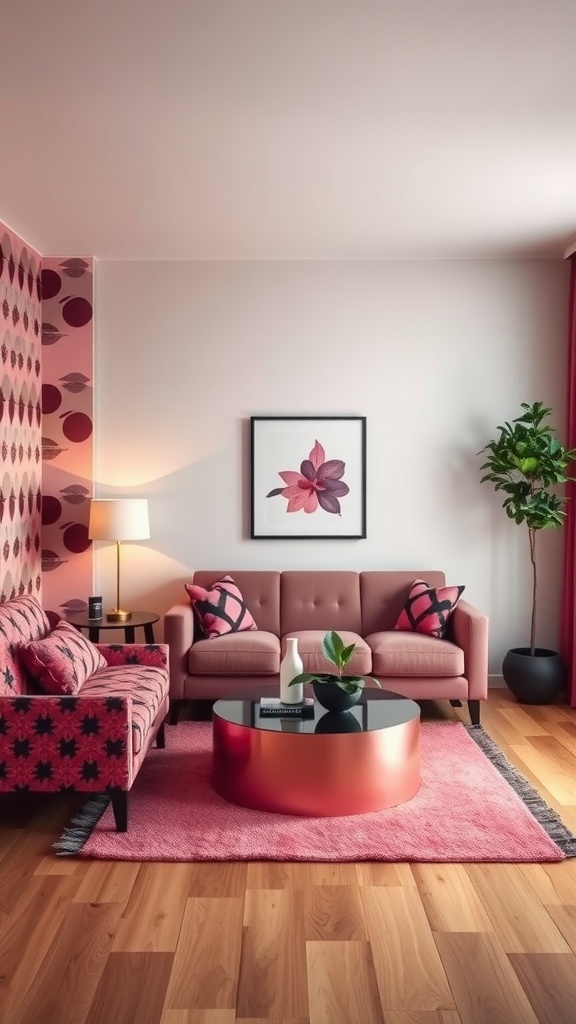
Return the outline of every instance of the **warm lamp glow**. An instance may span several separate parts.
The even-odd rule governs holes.
[[[110,540],[117,543],[117,589],[116,608],[107,613],[107,621],[124,622],[130,620],[132,612],[120,608],[120,545],[122,541],[148,539],[150,535],[147,498],[130,498],[128,499],[92,499],[90,505],[89,526],[88,530],[89,538],[93,540]]]

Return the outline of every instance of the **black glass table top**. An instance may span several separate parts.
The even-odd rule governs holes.
[[[407,697],[384,690],[371,689],[363,693],[358,704],[344,712],[329,712],[315,700],[312,716],[261,716],[259,709],[261,696],[220,699],[214,703],[213,714],[232,724],[274,732],[301,733],[306,734],[364,732],[384,729],[404,724],[420,717],[419,705]]]

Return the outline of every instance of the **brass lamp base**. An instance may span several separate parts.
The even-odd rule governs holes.
[[[112,622],[117,622],[122,623],[130,620],[133,612],[119,609],[114,609],[106,614],[107,621]]]

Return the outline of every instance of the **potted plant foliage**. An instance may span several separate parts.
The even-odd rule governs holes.
[[[478,454],[489,453],[481,469],[488,470],[480,482],[491,482],[496,490],[504,493],[503,509],[517,525],[527,524],[532,572],[532,592],[530,646],[510,648],[505,657],[502,669],[505,682],[520,702],[531,704],[547,703],[562,689],[566,681],[565,665],[555,651],[536,646],[536,626],[538,587],[536,537],[540,530],[560,527],[564,523],[566,498],[558,494],[552,489],[572,478],[568,474],[569,463],[576,458],[576,449],[566,449],[557,438],[554,428],[546,421],[552,411],[538,402],[533,404],[521,403],[522,413],[512,421],[498,427],[499,436],[487,444]]]
[[[370,676],[346,675],[344,671],[356,647],[355,643],[345,646],[340,636],[335,631],[330,631],[325,634],[322,645],[324,656],[335,668],[335,672],[302,673],[294,678],[289,685],[312,683],[315,697],[321,705],[329,711],[345,711],[357,703],[360,698],[366,679],[372,679],[380,687],[379,681]]]

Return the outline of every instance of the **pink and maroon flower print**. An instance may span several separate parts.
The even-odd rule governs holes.
[[[309,514],[315,512],[319,507],[329,513],[340,515],[341,511],[339,499],[349,493],[349,486],[342,480],[345,470],[345,462],[335,459],[325,461],[325,450],[317,439],[308,457],[300,464],[300,471],[279,471],[279,475],[287,487],[274,489],[268,493],[267,497],[282,495],[288,501],[286,511],[290,513],[302,510]]]

